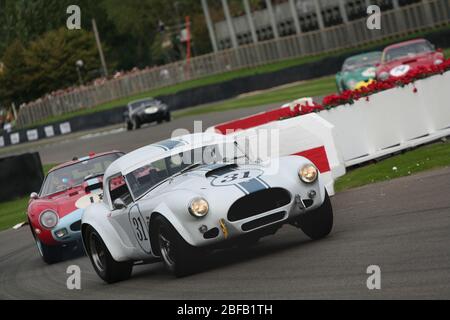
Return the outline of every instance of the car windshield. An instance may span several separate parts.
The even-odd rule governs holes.
[[[144,100],[135,102],[129,104],[129,106],[131,110],[135,110],[144,107],[148,107],[153,105],[158,104],[158,101],[153,99],[146,99],[148,100]]]
[[[103,175],[108,166],[122,155],[121,153],[114,153],[90,159],[57,169],[49,173],[45,179],[39,196],[45,196],[60,192],[82,184],[86,177]]]
[[[427,41],[413,43],[399,47],[392,48],[387,50],[385,56],[384,61],[391,61],[399,59],[406,57],[413,57],[419,54],[421,54],[434,51],[433,46]]]
[[[126,175],[126,179],[135,200],[139,198],[161,182],[172,176],[190,168],[195,169],[195,164],[204,164],[227,163],[236,162],[242,159],[248,159],[247,155],[235,144],[225,144],[221,145],[212,145],[190,150],[164,158],[155,161],[142,166]]]
[[[343,70],[345,71],[357,69],[365,67],[369,67],[374,66],[381,61],[382,52],[374,52],[374,53],[370,53],[365,55],[360,55],[348,58],[345,62],[343,66]]]

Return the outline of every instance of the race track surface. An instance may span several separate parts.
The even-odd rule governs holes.
[[[86,155],[90,152],[101,152],[113,150],[117,150],[128,152],[143,146],[166,139],[171,137],[174,130],[181,129],[185,129],[189,131],[185,133],[194,133],[194,122],[201,121],[201,130],[204,131],[213,125],[247,116],[279,107],[284,103],[276,103],[261,106],[231,110],[220,112],[190,116],[174,119],[169,123],[144,125],[141,129],[132,132],[128,132],[123,128],[115,126],[98,130],[93,130],[86,132],[79,132],[54,138],[4,148],[0,148],[0,156],[2,157],[13,154],[18,154],[26,152],[39,152],[43,163],[46,164],[52,164],[64,162],[69,160],[76,156],[80,157]]]
[[[177,279],[165,271],[161,263],[136,267],[130,280],[112,285],[105,284],[96,275],[87,257],[80,257],[49,266],[42,262],[35,247],[27,226],[17,231],[10,230],[0,233],[0,299],[38,298],[111,299],[235,299],[364,298],[425,298],[450,299],[450,167],[384,183],[377,184],[337,194],[332,200],[335,211],[335,226],[331,235],[324,240],[313,242],[292,226],[283,227],[275,236],[265,238],[255,247],[234,249],[218,252],[208,258],[208,265],[203,272],[186,278]],[[72,264],[79,265],[82,273],[81,290],[67,290],[66,285],[66,268]],[[381,269],[381,290],[368,290],[366,286],[366,268],[370,265],[378,265]]]

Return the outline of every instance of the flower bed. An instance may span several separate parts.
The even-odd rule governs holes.
[[[328,110],[341,105],[352,104],[360,99],[364,98],[369,102],[370,95],[397,87],[403,87],[418,80],[430,77],[434,75],[443,74],[450,70],[450,59],[446,59],[441,65],[434,65],[426,67],[422,66],[411,70],[405,75],[397,78],[392,78],[382,81],[374,81],[367,86],[356,90],[347,90],[339,94],[333,94],[323,98],[322,104],[315,103],[306,105],[300,104],[296,104],[287,110],[284,115],[279,119],[284,119],[303,115],[324,110]],[[414,85],[413,89],[413,93],[417,93],[417,89]]]

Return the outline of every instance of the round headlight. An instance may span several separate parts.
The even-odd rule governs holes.
[[[314,183],[317,179],[318,175],[318,171],[314,165],[310,164],[303,166],[299,171],[299,178],[304,182],[310,184],[310,183]]]
[[[43,211],[40,216],[40,223],[43,227],[47,229],[51,229],[55,227],[58,223],[58,216],[55,211],[47,210],[45,211]]]
[[[353,90],[357,84],[357,81],[352,79],[351,79],[347,81],[346,84],[349,89]]]
[[[189,210],[190,214],[196,217],[202,217],[206,215],[208,213],[209,209],[209,205],[207,201],[205,199],[201,198],[196,198],[191,201],[191,202],[189,206]]]
[[[441,59],[436,59],[434,62],[435,65],[439,65],[443,63],[443,60]]]
[[[379,79],[382,80],[387,80],[389,77],[389,73],[387,72],[381,72],[379,75]]]

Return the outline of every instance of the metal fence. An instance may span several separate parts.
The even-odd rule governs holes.
[[[92,108],[103,103],[145,92],[154,89],[176,84],[185,81],[245,68],[251,68],[282,60],[325,53],[359,46],[387,38],[391,38],[403,36],[413,32],[446,25],[450,23],[450,0],[425,0],[419,3],[382,13],[380,30],[368,30],[365,18],[325,29],[239,47],[211,54],[199,56],[191,59],[190,64],[182,61],[150,69],[137,72],[119,79],[109,80],[101,84],[78,88],[68,93],[53,96],[49,95],[28,104],[20,108],[17,122],[18,126],[26,126],[47,118],[86,108]]]

